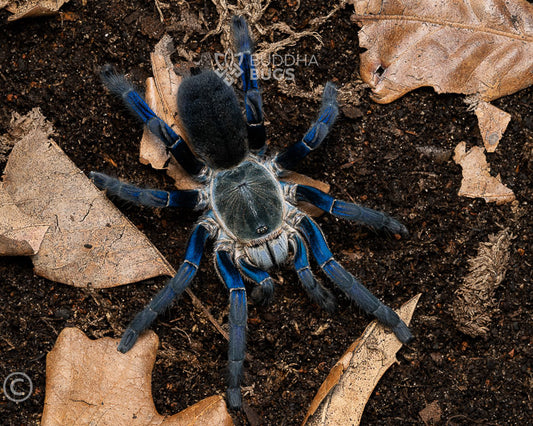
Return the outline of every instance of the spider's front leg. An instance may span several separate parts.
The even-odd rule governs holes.
[[[134,115],[142,121],[147,126],[149,130],[161,140],[183,168],[190,174],[194,176],[200,174],[204,167],[204,165],[192,152],[186,143],[171,127],[155,114],[142,97],[125,77],[116,73],[111,65],[108,64],[101,68],[101,78],[105,86],[113,93],[121,98]]]
[[[296,189],[295,193],[297,201],[306,201],[335,216],[353,221],[359,223],[377,231],[383,231],[407,237],[409,233],[404,225],[388,215],[382,212],[352,203],[336,199],[329,195],[315,188],[304,185],[296,185]]]
[[[239,59],[239,63],[245,99],[245,105],[247,121],[248,138],[250,149],[254,152],[262,153],[265,147],[266,137],[262,107],[262,100],[257,79],[257,73],[253,61],[253,43],[251,39],[246,21],[242,16],[234,16],[232,20],[233,32],[235,45]]]
[[[384,304],[377,298],[351,274],[347,271],[334,259],[332,254],[328,247],[324,237],[321,231],[314,221],[305,215],[298,225],[298,229],[304,236],[309,245],[316,260],[322,269],[331,280],[344,291],[346,295],[358,305],[363,310],[367,313],[373,315],[378,321],[392,329],[398,339],[403,343],[409,343],[413,338],[409,329],[402,319],[390,308]]]
[[[205,244],[210,234],[207,227],[203,226],[201,222],[193,229],[186,252],[184,261],[176,274],[163,289],[159,291],[156,295],[142,311],[138,313],[130,324],[122,337],[117,350],[123,353],[128,352],[133,346],[141,333],[149,327],[156,318],[158,314],[162,313],[172,302],[176,298],[186,289],[198,270],[199,265],[203,252]]]
[[[313,150],[318,148],[327,135],[338,115],[337,90],[333,83],[327,82],[323,91],[321,108],[317,120],[311,126],[305,135],[302,140],[298,141],[282,152],[275,159],[276,163],[284,169],[292,169],[295,165],[309,154]]]
[[[229,374],[227,396],[229,406],[233,409],[240,409],[242,405],[242,397],[240,387],[246,348],[247,306],[246,292],[243,280],[238,270],[231,259],[230,254],[226,251],[220,250],[216,252],[216,265],[219,273],[230,293],[229,330],[229,339],[228,362]]]

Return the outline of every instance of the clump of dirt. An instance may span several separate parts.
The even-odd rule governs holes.
[[[499,206],[457,196],[461,181],[461,168],[450,158],[457,143],[465,141],[468,147],[482,144],[475,117],[457,95],[437,95],[430,89],[417,90],[388,105],[374,104],[364,92],[356,104],[347,105],[325,144],[300,164],[297,171],[329,183],[333,195],[391,213],[406,224],[412,235],[397,242],[327,215],[318,220],[337,258],[387,304],[397,307],[419,292],[423,293],[412,323],[416,341],[399,352],[399,363],[390,368],[377,387],[366,408],[362,424],[423,424],[420,412],[430,405],[439,412],[440,424],[525,424],[533,415],[531,397],[532,369],[532,221],[530,212],[533,192],[531,161],[533,88],[493,102],[513,117],[495,154],[486,154],[492,170],[516,194],[517,202]],[[57,130],[56,141],[82,171],[98,170],[143,186],[170,189],[173,183],[162,173],[138,163],[138,145],[143,129],[114,98],[105,92],[98,78],[99,67],[108,62],[127,72],[139,87],[150,74],[150,52],[166,31],[188,52],[207,53],[224,52],[217,36],[203,37],[217,25],[219,13],[211,2],[191,1],[186,9],[171,1],[161,23],[156,3],[136,1],[89,2],[72,0],[54,17],[6,23],[8,12],[0,11],[0,29],[4,37],[0,57],[0,134],[7,130],[13,111],[23,115],[38,105]],[[249,305],[249,355],[244,380],[244,399],[264,424],[298,424],[330,368],[370,321],[333,288],[340,305],[332,316],[310,304],[294,273],[287,268],[273,274],[278,282],[274,303],[266,307]],[[0,258],[0,321],[1,381],[12,372],[25,371],[35,384],[32,396],[20,404],[0,399],[0,417],[10,424],[37,424],[44,407],[45,358],[63,327],[78,327],[91,337],[119,336],[130,319],[166,281],[165,277],[112,289],[79,289],[51,282],[34,275],[28,258]],[[184,295],[153,327],[162,342],[153,376],[153,394],[158,412],[170,415],[212,394],[225,392],[227,344]],[[517,237],[510,242],[507,273],[493,296],[499,302],[485,339],[468,337],[457,328],[452,309],[458,289],[481,242],[504,228]],[[320,26],[321,46],[315,37],[303,37],[283,51],[292,55],[315,55],[316,63],[295,68],[295,86],[304,94],[332,79],[338,85],[353,84],[358,78],[359,50],[356,27],[350,20],[351,11],[343,8]],[[288,96],[274,79],[261,81],[271,152],[298,140],[314,120],[320,104],[311,97]],[[130,220],[145,233],[174,266],[179,266],[196,213],[178,210],[158,210],[118,204]],[[283,21],[302,32],[312,19],[326,16],[331,10],[321,2],[272,1],[264,13],[262,25]],[[227,322],[227,295],[207,255],[191,288],[219,322]],[[191,14],[202,23],[202,32],[178,23],[191,19]],[[273,43],[282,35],[265,33],[261,41]],[[234,418],[245,425],[249,418],[238,412]]]

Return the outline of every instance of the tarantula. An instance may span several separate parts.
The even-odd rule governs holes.
[[[101,173],[91,172],[90,176],[96,185],[110,194],[141,205],[156,207],[184,207],[203,211],[190,237],[184,260],[177,273],[169,282],[130,323],[117,349],[124,353],[132,348],[140,334],[186,289],[197,271],[207,239],[213,239],[216,270],[229,291],[229,375],[227,397],[230,408],[240,408],[242,403],[240,385],[245,355],[247,318],[247,300],[244,279],[254,284],[253,299],[262,303],[270,302],[275,285],[267,270],[288,263],[293,265],[302,284],[311,299],[327,311],[332,311],[335,306],[334,296],[313,276],[309,261],[309,250],[326,275],[363,310],[390,328],[401,342],[406,343],[413,339],[410,330],[397,314],[379,300],[335,260],[320,229],[313,219],[298,208],[298,202],[306,201],[333,215],[394,234],[408,235],[406,228],[396,220],[383,213],[351,203],[338,200],[313,187],[283,182],[284,173],[322,143],[338,114],[335,85],[328,82],[323,92],[321,108],[317,119],[302,139],[274,157],[265,157],[266,141],[261,98],[252,57],[252,42],[244,17],[234,17],[232,23],[236,48],[239,54],[245,100],[246,122],[241,112],[235,92],[214,71],[204,71],[184,79],[178,90],[178,110],[189,145],[153,112],[124,76],[116,74],[110,66],[102,68],[102,80],[110,91],[122,97],[125,103],[165,145],[181,166],[203,185],[201,189],[165,191],[139,188]]]

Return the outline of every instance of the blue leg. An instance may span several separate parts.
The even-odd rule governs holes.
[[[216,264],[219,273],[230,292],[229,333],[229,345],[228,356],[229,378],[227,397],[230,408],[235,409],[241,408],[242,402],[242,397],[240,387],[246,348],[247,305],[245,287],[241,276],[235,265],[234,265],[228,252],[224,251],[216,251]]]
[[[122,98],[127,107],[131,110],[134,115],[140,119],[149,129],[154,134],[162,141],[183,168],[191,175],[196,175],[200,173],[204,166],[204,164],[196,158],[182,138],[174,132],[172,128],[157,116],[140,95],[135,90],[132,84],[122,75],[116,74],[111,65],[106,65],[102,68],[101,77],[104,84],[112,93]]]
[[[118,350],[123,353],[127,352],[132,348],[140,334],[149,327],[156,318],[158,314],[162,313],[172,302],[176,298],[187,288],[197,271],[209,233],[207,229],[199,223],[195,228],[190,238],[184,260],[177,273],[162,290],[157,293],[156,295],[142,311],[138,313],[129,325],[118,346]]]
[[[337,89],[333,83],[329,82],[325,86],[322,98],[322,103],[318,118],[312,125],[301,141],[297,142],[281,153],[276,157],[276,161],[282,168],[289,169],[293,168],[297,163],[307,156],[309,152],[317,148],[322,142],[327,135],[335,120],[338,114],[338,106],[336,98],[337,94]]]
[[[394,311],[384,304],[359,282],[337,262],[335,261],[322,233],[314,221],[306,217],[298,224],[298,229],[302,232],[310,247],[315,258],[321,267],[331,280],[343,290],[349,298],[355,302],[359,307],[367,313],[372,315],[383,324],[391,328],[399,340],[403,343],[409,343],[413,337],[408,327]]]
[[[307,249],[304,242],[299,236],[295,235],[292,240],[293,241],[295,254],[294,261],[295,268],[300,280],[311,300],[318,304],[325,310],[330,313],[334,311],[336,306],[335,298],[331,292],[317,281],[311,271],[309,263]]]
[[[378,231],[386,231],[395,234],[399,234],[405,237],[408,237],[408,231],[404,225],[384,213],[352,203],[347,202],[335,199],[329,195],[315,188],[304,185],[297,185],[296,196],[298,201],[306,201],[329,213],[341,218],[348,219],[367,226]]]
[[[255,282],[258,286],[253,289],[252,294],[252,298],[257,304],[266,305],[270,303],[273,297],[274,288],[274,284],[272,279],[268,273],[250,264],[243,259],[239,259],[239,265],[241,270],[246,277]]]
[[[258,86],[257,75],[252,56],[253,48],[253,43],[250,36],[247,24],[244,18],[240,16],[234,16],[232,22],[234,39],[240,66],[242,74],[241,75],[245,97],[245,104],[247,120],[248,138],[250,149],[254,152],[262,153],[265,147],[266,137],[262,107],[262,101]]]
[[[108,194],[136,204],[152,207],[174,207],[195,208],[200,201],[200,192],[196,190],[182,190],[166,191],[140,188],[130,184],[126,183],[102,173],[96,172],[90,172],[89,177],[99,189],[106,190]]]

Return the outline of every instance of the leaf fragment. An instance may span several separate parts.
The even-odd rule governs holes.
[[[391,365],[397,361],[395,355],[402,345],[392,332],[374,320],[365,330],[360,338],[355,341],[336,364],[318,391],[311,404],[303,423],[307,425],[355,425],[359,424],[364,408],[373,390],[382,376]],[[404,321],[409,324],[421,294],[418,294],[403,305],[397,312]]]
[[[42,224],[37,220],[22,213],[16,206],[7,192],[0,185],[0,256],[21,256],[32,255],[37,253],[49,225]]]
[[[475,113],[478,119],[478,124],[486,151],[490,153],[495,151],[503,134],[504,133],[511,118],[510,114],[484,101],[480,101],[475,109]]]
[[[500,175],[493,177],[490,173],[490,168],[482,148],[478,146],[474,146],[467,152],[465,142],[460,142],[455,149],[454,161],[462,167],[463,171],[463,176],[460,189],[457,195],[473,198],[483,198],[487,202],[495,202],[499,204],[509,203],[515,200],[515,196],[512,190],[506,187],[501,181]]]
[[[433,401],[432,403],[426,405],[426,407],[419,412],[419,415],[423,421],[426,426],[437,424],[440,422],[442,414],[442,410],[439,405],[437,401]]]
[[[124,425],[130,424],[149,425],[206,425],[210,424],[233,425],[232,420],[227,411],[225,403],[221,396],[214,396],[207,398],[179,413],[169,417],[161,416],[156,410],[152,399],[151,376],[159,340],[152,330],[142,334],[132,349],[124,355],[117,351],[119,339],[105,338],[90,340],[81,330],[74,328],[66,328],[60,334],[54,347],[47,357],[46,374],[46,390],[42,426],[75,424]]]
[[[8,21],[15,21],[20,19],[51,15],[56,14],[63,5],[70,0],[38,0],[12,1],[8,1],[0,3],[0,7],[5,7],[10,12],[15,15],[8,17]]]
[[[49,136],[53,127],[47,122],[38,109],[30,111],[31,120],[20,121],[32,125],[23,132],[11,153],[5,169],[3,188],[8,192],[14,203],[23,213],[49,226],[38,253],[32,257],[36,273],[51,280],[75,286],[110,287],[139,281],[161,275],[173,275],[173,269],[159,252],[142,233],[125,218],[122,214],[90,181],[72,162]]]

